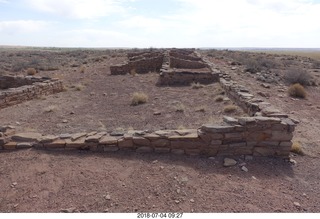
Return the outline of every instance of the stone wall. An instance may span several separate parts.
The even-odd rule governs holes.
[[[159,72],[162,66],[164,58],[164,54],[159,52],[152,52],[148,53],[137,53],[137,55],[136,56],[132,54],[128,55],[128,57],[129,61],[119,65],[110,66],[110,70],[112,75],[124,75],[133,72],[141,74],[145,73],[154,72]]]
[[[3,75],[5,76],[0,76],[0,89],[4,89],[15,88],[20,87],[26,85],[30,85],[34,83],[35,82],[39,82],[43,81],[43,79],[38,77],[28,76],[19,76]]]
[[[193,70],[191,71],[187,69],[186,70],[174,69],[175,70],[169,69],[162,69],[158,80],[158,85],[174,85],[172,86],[179,85],[189,85],[193,83],[209,84],[214,83],[219,81],[219,74],[214,73],[210,71],[209,70],[209,69],[201,71]]]
[[[183,59],[181,59],[176,57],[170,56],[170,68],[190,69],[197,69],[206,68],[208,67],[207,64],[201,61],[194,61]]]
[[[21,103],[41,96],[55,93],[63,91],[63,86],[62,81],[57,79],[53,79],[37,77],[25,77],[24,79],[21,77],[16,77],[17,80],[14,83],[11,76],[4,76],[4,78],[10,78],[10,82],[11,88],[6,89],[4,90],[0,90],[0,109],[3,108]],[[27,85],[20,86],[15,88],[16,85],[22,85],[22,82],[26,82]]]
[[[177,154],[213,156],[220,155],[242,155],[265,156],[273,156],[288,157],[291,147],[292,132],[294,131],[294,125],[289,119],[285,119],[266,117],[247,117],[236,119],[225,116],[225,122],[229,124],[223,126],[217,125],[204,125],[198,129],[182,130],[162,130],[149,133],[142,131],[130,131],[124,134],[100,132],[65,134],[54,136],[52,135],[44,136],[38,133],[24,133],[14,134],[10,128],[11,135],[6,134],[7,130],[5,129],[0,138],[0,149],[7,150],[11,150],[25,148],[48,149],[58,149],[69,150],[73,149],[88,150],[106,152],[114,152],[120,150],[130,150],[138,152],[172,153]]]

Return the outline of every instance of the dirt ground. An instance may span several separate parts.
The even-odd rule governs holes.
[[[294,141],[300,141],[306,156],[291,155],[296,164],[277,158],[255,158],[251,160],[245,160],[241,157],[236,157],[238,165],[228,168],[222,167],[223,157],[210,158],[121,152],[104,154],[81,151],[45,151],[25,150],[0,153],[0,212],[320,212],[320,175],[318,169],[320,165],[319,135],[320,125],[319,106],[320,94],[318,86],[307,88],[308,96],[306,100],[296,99],[287,96],[286,92],[278,92],[286,86],[271,83],[269,89],[263,87],[255,78],[243,72],[243,66],[234,67],[226,60],[208,57],[219,68],[230,73],[232,79],[247,86],[253,94],[267,93],[269,97],[261,97],[301,122],[295,132]],[[197,90],[190,87],[168,88],[160,88],[153,86],[156,79],[156,74],[134,76],[110,76],[108,67],[112,63],[118,63],[124,60],[123,55],[112,54],[104,55],[100,50],[96,53],[86,50],[81,62],[76,68],[68,64],[50,72],[42,71],[38,74],[48,74],[59,77],[66,82],[67,91],[21,104],[1,110],[0,117],[1,124],[11,124],[16,126],[18,130],[32,130],[55,134],[65,132],[73,133],[82,130],[107,130],[117,128],[128,129],[132,127],[137,129],[145,127],[149,129],[199,125],[208,121],[208,115],[211,121],[221,121],[223,107],[231,102],[214,103],[213,99],[218,95],[219,87],[215,84]],[[149,101],[144,105],[130,106],[130,95],[137,90],[143,91],[149,94]],[[79,63],[78,52],[72,51],[65,54],[55,56],[73,63]],[[185,111],[181,113],[175,111],[174,103],[169,101],[180,101],[185,107]],[[8,58],[4,72],[11,71],[13,65]],[[10,51],[10,56],[12,63],[17,51]],[[196,112],[198,106],[206,106],[204,111]],[[154,111],[161,111],[161,116],[155,116]],[[240,170],[245,165],[249,172]],[[27,57],[28,52],[19,52]],[[84,73],[80,72],[85,65]],[[235,114],[241,115],[242,111]]]

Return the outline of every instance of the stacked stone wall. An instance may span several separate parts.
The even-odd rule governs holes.
[[[43,96],[43,95],[47,95],[63,91],[63,85],[61,80],[55,79],[44,78],[36,77],[28,77],[24,78],[20,77],[4,76],[0,78],[10,78],[10,88],[4,90],[0,90],[0,109],[3,108],[14,105]],[[17,81],[11,80],[13,78],[17,79]],[[23,82],[28,85],[23,85],[22,81]],[[20,85],[19,88],[15,86]]]
[[[51,135],[44,136],[38,133],[21,133],[15,134],[11,132],[11,136],[7,136],[6,130],[1,134],[0,143],[0,149],[5,150],[11,150],[25,148],[48,149],[60,149],[69,150],[73,149],[99,151],[102,152],[114,152],[120,150],[130,150],[138,152],[172,153],[177,154],[213,156],[220,155],[242,155],[265,156],[275,156],[286,157],[290,154],[292,134],[294,130],[294,125],[289,119],[285,119],[266,117],[245,117],[237,119],[227,117],[225,121],[230,124],[224,126],[212,125],[204,125],[198,129],[182,130],[162,130],[149,133],[141,131],[130,131],[122,135],[114,135],[104,132],[99,132],[68,134],[64,134],[55,136]]]

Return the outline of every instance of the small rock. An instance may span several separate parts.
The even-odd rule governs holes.
[[[107,93],[103,93],[103,96],[107,96]]]
[[[253,156],[249,155],[246,155],[245,158],[246,161],[250,161],[253,160]]]
[[[64,120],[61,122],[65,123],[68,123],[68,120]]]
[[[108,194],[103,196],[105,197],[104,198],[107,200],[111,200],[111,196]]]
[[[109,209],[105,209],[104,211],[105,213],[109,212]]]
[[[241,169],[242,171],[247,172],[248,172],[248,169],[244,166],[242,166]]]
[[[95,92],[91,92],[90,95],[90,96],[94,96],[95,94]]]
[[[154,112],[153,115],[161,115],[161,112]]]
[[[293,159],[291,158],[290,157],[289,161],[291,164],[296,165],[297,163],[298,162]]]
[[[190,199],[190,202],[193,203],[195,202],[194,199]]]
[[[60,212],[67,213],[71,213],[75,212],[76,208],[72,207],[73,208],[61,209]]]
[[[294,206],[298,207],[302,207],[301,206],[299,202],[293,202]]]
[[[211,157],[207,158],[210,160],[215,160],[215,157]]]
[[[17,208],[19,204],[16,204],[12,207]]]
[[[158,163],[158,160],[155,160],[151,163],[154,164]]]
[[[307,194],[305,193],[301,194],[305,197],[307,197]]]
[[[270,85],[263,83],[260,85],[265,88],[270,88]]]
[[[226,167],[235,166],[237,163],[237,161],[233,159],[227,158],[226,159],[225,157],[223,166]]]
[[[11,185],[12,189],[13,188],[18,184],[17,182],[13,182]]]
[[[21,125],[21,123],[20,122],[16,122],[16,125]]]
[[[164,166],[160,166],[160,169],[163,170],[164,168]]]
[[[175,203],[178,204],[181,202],[179,200],[175,200]]]
[[[71,116],[72,115],[76,113],[73,111],[70,112]]]
[[[252,175],[252,179],[257,180],[257,178],[253,176]]]

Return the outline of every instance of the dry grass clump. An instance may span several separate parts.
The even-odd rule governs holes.
[[[192,83],[191,85],[192,89],[200,89],[205,87],[205,85],[201,84],[198,82],[197,83],[193,82]]]
[[[293,142],[291,149],[291,152],[296,154],[303,155],[304,155],[304,153],[300,143],[298,142]]]
[[[207,110],[207,106],[198,106],[197,108],[196,106],[195,112],[206,112]]]
[[[26,71],[28,75],[35,75],[37,72],[35,68],[28,68]]]
[[[221,95],[219,95],[215,97],[214,100],[216,102],[222,102],[224,99],[225,98]]]
[[[130,73],[132,76],[136,76],[137,72],[136,73],[136,69],[132,69],[131,68]]]
[[[140,92],[135,92],[132,96],[131,105],[135,106],[137,105],[146,103],[148,100],[148,95],[144,94],[146,93]]]
[[[174,106],[176,107],[174,107],[176,112],[181,112],[181,113],[185,111],[186,107],[185,105],[180,102],[179,102]]]
[[[237,106],[233,105],[228,105],[224,107],[223,112],[226,113],[231,113],[235,112],[238,108]]]
[[[80,69],[80,73],[84,73],[85,71],[85,66],[81,66]]]
[[[305,98],[307,94],[304,88],[301,84],[297,83],[292,85],[289,88],[288,92],[291,97],[304,98]]]
[[[57,109],[57,106],[53,105],[51,105],[45,108],[44,109],[44,113],[48,113],[53,112]]]

